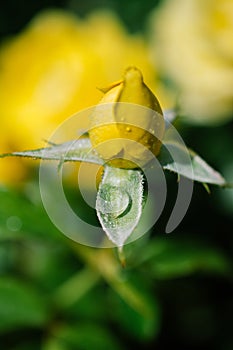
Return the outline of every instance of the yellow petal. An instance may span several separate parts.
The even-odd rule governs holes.
[[[141,72],[135,67],[129,67],[125,72],[123,82],[113,83],[104,96],[95,110],[91,117],[91,129],[89,133],[92,144],[96,149],[100,156],[113,166],[127,168],[134,168],[139,166],[143,166],[150,161],[153,156],[158,154],[160,149],[165,126],[161,108],[158,101],[149,88],[144,84]]]
[[[121,84],[122,84],[122,82],[124,81],[120,80],[118,81],[117,81],[111,84],[106,87],[98,87],[98,91],[99,90],[104,93],[106,93],[112,89],[113,88]]]
[[[108,91],[103,97],[100,102],[95,109],[90,118],[90,127],[89,134],[91,142],[103,159],[107,160],[121,152],[123,147],[122,143],[119,141],[111,142],[111,147],[108,141],[115,140],[119,140],[120,136],[118,128],[115,122],[114,106],[113,102],[117,102],[120,92],[122,88],[122,83],[115,86]],[[108,143],[106,147],[106,142]]]

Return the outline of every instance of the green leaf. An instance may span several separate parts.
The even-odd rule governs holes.
[[[8,278],[2,278],[0,281],[0,332],[7,330],[17,329],[16,328],[28,326],[33,327],[39,327],[45,324],[48,319],[48,315],[46,305],[42,299],[34,290],[23,283],[17,280],[12,279]]]
[[[226,276],[227,275],[231,276],[231,267],[230,262],[222,252],[214,247],[207,246],[195,239],[187,241],[168,238],[166,239],[157,239],[150,241],[150,244],[144,247],[141,252],[141,257],[142,261],[146,262],[146,268],[156,279],[167,279],[178,278],[190,275],[196,272],[208,273]]]
[[[227,185],[225,179],[216,171],[205,162],[201,157],[191,150],[190,150],[178,143],[174,142],[167,142],[162,145],[160,155],[159,153],[158,159],[164,170],[169,170],[183,176],[196,181],[203,183],[215,184],[216,185],[223,186]]]
[[[58,145],[53,145],[50,147],[33,150],[24,151],[20,152],[16,152],[0,155],[1,158],[6,157],[12,156],[25,157],[36,159],[53,160],[58,160],[62,162],[71,161],[85,161],[90,163],[103,164],[103,160],[93,151],[89,138],[79,138],[81,139],[69,141]]]
[[[160,330],[161,322],[161,312],[159,302],[156,295],[150,295],[153,293],[147,293],[142,290],[140,290],[140,294],[144,300],[144,304],[150,309],[150,313],[143,313],[139,312],[133,308],[117,295],[112,293],[111,297],[111,301],[113,304],[112,309],[113,307],[115,311],[112,316],[115,322],[121,326],[122,330],[128,334],[131,334],[133,338],[138,340],[143,341],[154,338],[157,336]],[[139,289],[143,289],[141,286],[137,286]],[[140,282],[145,284],[145,280]]]
[[[137,170],[129,170],[110,167],[106,165],[103,177],[98,190],[96,202],[96,208],[98,217],[103,229],[111,241],[119,247],[122,247],[137,225],[139,221],[142,211],[143,187],[143,177],[141,171]]]
[[[169,170],[185,177],[199,182],[213,184],[221,186],[226,186],[228,185],[223,177],[211,167],[198,155],[193,151],[188,149],[180,143],[169,141],[163,143],[159,156],[158,154],[158,159],[165,170]],[[103,165],[104,161],[98,156],[92,148],[89,138],[86,137],[56,145],[50,147],[33,150],[9,153],[0,155],[0,158],[12,156],[27,157],[35,159],[54,160],[59,160],[61,163],[69,161],[83,161]]]
[[[140,275],[139,271],[135,272],[120,269],[121,278],[110,281],[110,285],[113,287],[114,293],[112,290],[110,301],[110,308],[115,310],[110,317],[121,326],[122,331],[124,331],[132,335],[133,339],[144,340],[144,341],[156,337],[159,332],[161,324],[161,312],[159,300],[156,291],[152,290],[150,282],[146,274]]]
[[[14,189],[0,187],[0,244],[7,240],[22,239],[22,240],[35,238],[43,240],[43,242],[62,241],[64,240],[64,238],[52,223],[44,210],[39,196],[40,196],[38,184],[34,183],[27,189],[25,185],[25,191],[29,191],[27,195],[23,193],[18,192]],[[35,199],[34,196],[33,191],[38,192]]]
[[[65,326],[57,328],[53,331],[53,335],[46,343],[43,347],[43,350],[68,350],[72,349],[87,350],[91,349],[100,350],[107,349],[116,350],[125,349],[118,341],[113,334],[100,325],[88,323],[81,323],[75,324],[69,326]]]

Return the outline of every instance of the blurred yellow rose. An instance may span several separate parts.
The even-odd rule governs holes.
[[[164,101],[162,89],[156,81],[156,75],[155,70],[150,60],[146,45],[141,35],[129,35],[118,19],[113,13],[106,11],[92,13],[87,18],[82,20],[69,13],[61,11],[50,11],[38,15],[22,33],[11,39],[2,46],[0,52],[0,106],[1,124],[0,139],[2,139],[0,153],[5,152],[42,147],[43,138],[48,139],[55,128],[64,120],[79,110],[96,104],[102,96],[96,87],[117,80],[126,66],[135,65],[139,67],[150,87],[156,94],[163,105]],[[0,162],[0,181],[17,181],[26,173],[21,160],[4,160],[4,173],[3,169],[3,161]],[[14,162],[14,171],[10,168]]]
[[[175,84],[179,92],[178,99],[182,112],[188,116],[189,120],[200,123],[213,123],[225,121],[233,116],[233,46],[232,42],[233,34],[233,0],[165,0],[159,9],[154,12],[150,19],[151,43],[151,49],[156,61],[156,68],[159,60],[159,66],[164,75],[171,79]]]

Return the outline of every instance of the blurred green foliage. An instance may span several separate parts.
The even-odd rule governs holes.
[[[91,347],[97,349],[130,349],[135,347],[152,349],[156,344],[164,350],[171,342],[178,344],[182,350],[187,346],[191,349],[202,347],[223,350],[221,336],[227,344],[232,341],[231,328],[233,300],[232,295],[232,256],[231,217],[219,211],[217,202],[219,189],[213,190],[212,199],[200,185],[195,186],[194,197],[190,208],[182,224],[173,234],[166,236],[162,234],[166,217],[171,207],[166,205],[165,212],[151,233],[125,247],[127,265],[125,269],[121,268],[116,252],[110,249],[95,249],[82,246],[66,238],[53,226],[43,208],[41,201],[37,182],[33,180],[20,190],[1,188],[0,196],[0,343],[7,349],[37,349],[54,350],[87,349]],[[78,210],[80,203],[79,198],[80,194],[74,192],[72,188],[66,188],[66,193]],[[170,189],[169,200],[173,201],[175,197],[175,177],[167,178]]]
[[[233,320],[233,284],[232,273],[233,239],[232,235],[233,219],[233,201],[232,190],[211,188],[212,192],[209,196],[201,185],[195,185],[192,201],[186,216],[176,231],[167,236],[163,234],[167,219],[175,200],[176,192],[176,177],[170,173],[167,177],[168,183],[168,196],[164,212],[150,234],[127,246],[125,250],[127,265],[125,269],[121,268],[115,251],[109,249],[99,250],[78,245],[63,236],[51,223],[41,203],[37,179],[35,175],[31,175],[31,180],[21,189],[1,187],[0,192],[0,348],[10,350],[85,350],[90,348],[99,350],[112,349],[167,349],[169,345],[181,349],[229,350],[233,348],[232,324]],[[93,7],[107,5],[116,10],[127,23],[131,30],[137,30],[143,28],[143,17],[155,5],[154,1],[144,2],[142,6],[140,1],[65,1],[45,1],[35,2],[27,1],[22,4],[11,0],[1,5],[1,38],[16,32],[40,9],[53,6],[69,7],[82,15]],[[229,123],[218,127],[200,127],[181,124],[178,120],[177,125],[188,146],[190,146],[225,175],[228,181],[232,180],[233,148],[233,124]],[[85,210],[79,207],[79,194],[67,187],[66,192],[77,206],[76,210]]]

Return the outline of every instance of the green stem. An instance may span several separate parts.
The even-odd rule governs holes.
[[[54,297],[55,302],[60,306],[65,308],[69,307],[76,302],[92,288],[94,287],[99,280],[100,276],[91,269],[87,267],[80,272],[76,274],[69,279],[56,290]]]

